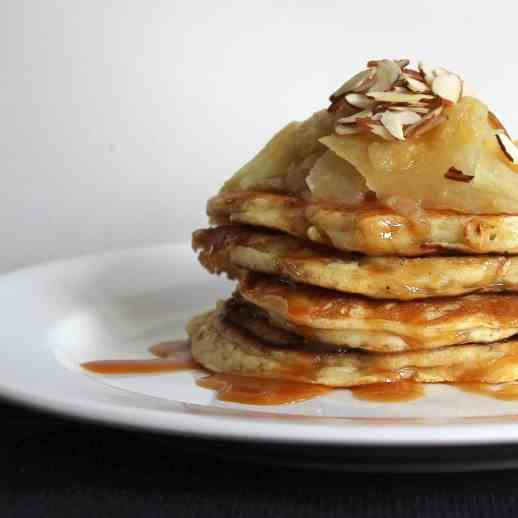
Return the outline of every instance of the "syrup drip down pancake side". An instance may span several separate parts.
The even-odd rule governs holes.
[[[391,352],[415,349],[431,349],[451,345],[467,343],[486,343],[504,339],[518,333],[518,294],[489,294],[407,301],[383,301],[300,284],[289,283],[279,278],[254,274],[240,280],[238,289],[240,296],[248,302],[259,307],[267,313],[275,324],[291,330],[297,334],[340,347],[346,346],[381,352]]]

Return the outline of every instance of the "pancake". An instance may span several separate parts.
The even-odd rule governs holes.
[[[469,295],[452,298],[438,298],[413,301],[390,301],[376,300],[306,285],[285,282],[281,279],[269,276],[253,275],[240,280],[238,289],[240,296],[246,301],[266,311],[276,325],[292,330],[298,334],[340,347],[347,346],[382,352],[390,352],[414,349],[429,349],[465,343],[486,343],[504,339],[518,333],[518,294],[499,294]]]
[[[269,378],[285,379],[341,387],[405,380],[430,383],[445,382],[468,382],[501,383],[518,379],[518,341],[508,341],[485,345],[465,345],[431,350],[389,354],[368,353],[351,350],[331,353],[300,351],[278,346],[264,340],[249,330],[230,322],[217,311],[194,317],[187,327],[194,359],[211,371]]]
[[[199,261],[212,273],[227,273],[231,279],[239,277],[241,268],[253,271],[283,276],[293,281],[381,299],[411,300],[423,298],[458,295],[479,292],[518,291],[518,257],[506,256],[447,256],[414,258],[384,257],[372,257],[338,251],[289,236],[243,226],[224,226],[210,229],[198,230],[193,235],[193,247],[199,251]]]
[[[423,211],[424,220],[417,224],[409,218],[375,204],[367,204],[358,209],[320,203],[311,203],[292,196],[260,192],[243,192],[222,193],[208,201],[207,211],[213,222],[219,224],[246,224],[278,230],[297,237],[328,245],[341,250],[359,252],[369,255],[393,255],[410,257],[434,254],[443,251],[452,251],[471,254],[518,254],[518,215],[499,214],[495,215],[473,215],[457,213],[450,211]]]

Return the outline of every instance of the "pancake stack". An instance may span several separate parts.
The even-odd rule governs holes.
[[[387,143],[387,153],[415,150],[419,143],[447,146],[443,135],[454,122],[455,109],[474,109],[456,88],[456,79],[421,65],[418,71],[409,69],[407,60],[373,62],[331,96],[331,107],[295,127],[289,126],[275,137],[258,156],[235,175],[207,205],[212,227],[194,232],[193,245],[201,263],[210,273],[224,273],[238,283],[234,294],[211,311],[194,318],[187,326],[194,358],[210,371],[308,382],[338,387],[398,381],[501,383],[518,379],[518,341],[511,338],[518,333],[518,255],[518,215],[499,209],[497,194],[485,197],[471,170],[459,170],[459,152],[440,177],[447,190],[439,197],[446,206],[433,206],[413,205],[405,198],[383,195],[371,189],[358,162],[340,159],[341,143]],[[498,150],[499,167],[512,168],[514,148],[503,137],[505,131],[487,112]],[[451,206],[452,192],[457,194],[461,211]],[[441,149],[435,148],[437,167],[441,167]],[[392,114],[415,113],[396,120]],[[466,212],[470,202],[477,211]],[[342,187],[347,173],[347,189]],[[457,134],[449,133],[452,143]]]

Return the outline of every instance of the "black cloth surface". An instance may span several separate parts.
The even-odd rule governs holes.
[[[0,451],[0,517],[178,517],[352,517],[356,518],[369,517],[505,517],[518,516],[518,470],[448,474],[372,474],[300,469],[259,465],[241,460],[229,460],[211,455],[208,451],[217,452],[219,445],[203,442],[204,451],[192,450],[199,442],[127,431],[58,418],[0,402],[3,419],[2,444]]]

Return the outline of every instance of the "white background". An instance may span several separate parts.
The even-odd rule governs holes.
[[[430,2],[377,1],[245,2],[122,0],[0,0],[0,161],[2,177],[0,208],[0,270],[4,270],[45,260],[107,249],[132,247],[170,241],[187,241],[192,229],[205,223],[204,201],[286,121],[303,118],[326,104],[327,95],[370,58],[384,57],[420,59],[458,71],[516,134],[518,129],[518,64],[516,47],[518,7],[515,2],[434,1]]]

